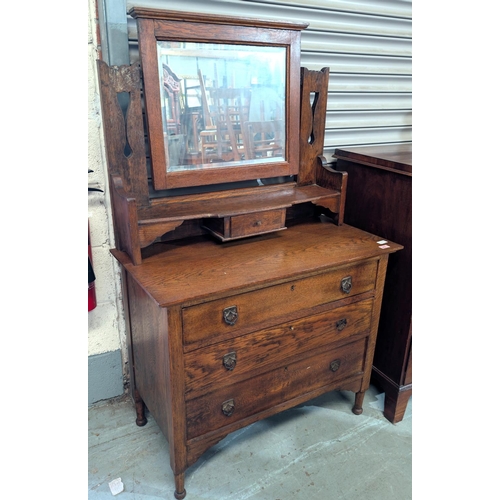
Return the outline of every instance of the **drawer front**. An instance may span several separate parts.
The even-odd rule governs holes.
[[[234,238],[253,235],[273,231],[284,228],[286,214],[285,209],[279,209],[234,216],[232,216],[230,221],[231,231],[231,237]]]
[[[337,348],[326,349],[321,354],[288,364],[266,373],[214,391],[201,397],[187,401],[186,405],[187,417],[187,438],[191,439],[260,412],[317,389],[334,384],[348,378],[362,373],[365,348],[365,338]]]
[[[349,297],[372,290],[375,283],[377,268],[377,261],[370,261],[322,274],[292,281],[282,284],[185,308],[182,312],[183,322],[183,340],[186,347],[197,342],[214,343],[219,337],[236,335],[242,330],[251,330],[266,322],[276,324],[280,318],[285,320],[290,314],[340,299]]]
[[[260,331],[251,333],[186,353],[185,357],[186,395],[188,399],[201,395],[211,388],[234,383],[249,376],[257,370],[271,369],[275,363],[276,358],[284,360],[338,341],[344,340],[356,334],[369,333],[373,303],[373,298],[286,323]]]

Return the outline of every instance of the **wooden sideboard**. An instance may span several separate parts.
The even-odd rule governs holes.
[[[337,159],[336,169],[347,172],[349,180],[347,190],[344,219],[347,223],[400,243],[405,248],[390,258],[387,273],[387,284],[383,299],[379,329],[373,364],[373,381],[385,391],[385,416],[393,423],[402,420],[412,389],[412,150],[411,144],[345,148],[337,148],[334,155]]]

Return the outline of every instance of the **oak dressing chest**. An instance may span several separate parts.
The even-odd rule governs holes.
[[[141,63],[113,68],[100,61],[98,65],[116,244],[113,254],[122,266],[124,297],[127,309],[130,388],[136,405],[138,425],[146,425],[146,406],[167,438],[177,498],[185,498],[185,471],[209,448],[231,432],[335,389],[355,392],[353,413],[361,414],[364,394],[369,384],[388,258],[402,246],[343,223],[347,175],[330,167],[322,156],[329,70],[311,71],[300,67],[300,33],[307,25],[133,8],[131,15],[137,20]]]

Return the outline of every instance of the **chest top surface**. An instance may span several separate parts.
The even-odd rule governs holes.
[[[207,237],[178,241],[155,245],[141,266],[134,266],[125,253],[114,251],[115,256],[135,280],[162,306],[174,305],[187,301],[206,299],[233,292],[253,289],[282,280],[290,279],[375,257],[400,250],[402,246],[393,242],[381,243],[382,238],[347,225],[339,226],[330,223],[311,222],[292,226],[285,231],[240,242],[222,244]]]

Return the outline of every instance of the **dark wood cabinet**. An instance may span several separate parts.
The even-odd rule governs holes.
[[[169,441],[170,464],[175,478],[175,498],[185,498],[184,472],[209,448],[231,432],[327,392],[340,389],[354,392],[353,412],[359,416],[370,379],[388,258],[402,248],[399,244],[343,223],[347,175],[328,166],[322,157],[329,70],[311,71],[299,67],[299,34],[304,25],[138,9],[131,13],[137,18],[142,69],[137,64],[118,68],[98,63],[116,245],[112,252],[121,265],[127,311],[131,389],[136,406],[138,426],[147,424],[146,406]],[[162,121],[156,56],[166,49],[165,60],[181,89],[189,68],[172,70],[185,37],[191,44],[183,57],[203,57],[204,37],[210,36],[208,52],[213,60],[212,48],[223,42],[224,48],[247,56],[254,45],[264,58],[266,48],[278,47],[272,67],[282,67],[276,74],[282,95],[284,123],[277,125],[276,107],[272,119],[267,121],[263,104],[261,139],[273,144],[264,154],[245,151],[253,141],[216,144],[217,136],[226,137],[229,107],[215,125],[201,123],[204,140],[212,136],[211,146],[197,151],[191,113],[179,96],[175,110]],[[257,121],[230,125],[239,133],[258,129]],[[130,96],[126,114],[118,104],[118,94]],[[271,93],[254,87],[251,94],[253,101]],[[146,125],[144,130],[141,89],[145,91]],[[156,45],[173,37],[181,37],[171,46]],[[168,93],[161,105],[170,106],[172,99]],[[213,86],[213,75],[199,80]],[[216,162],[207,162],[209,149]],[[172,116],[180,117],[172,129]]]
[[[382,303],[381,315],[373,366],[373,379],[385,392],[385,416],[394,424],[403,418],[408,400],[412,392],[412,146],[406,145],[379,146],[337,149],[335,153],[337,160],[337,169],[347,172],[349,180],[347,190],[344,219],[347,223],[397,242],[404,246],[403,250],[391,257],[387,271],[387,284]]]

